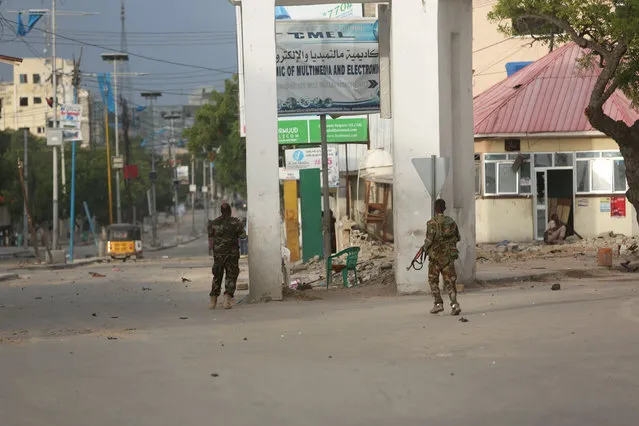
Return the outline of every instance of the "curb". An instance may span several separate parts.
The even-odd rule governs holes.
[[[0,274],[0,282],[11,280],[19,278],[19,276],[18,274],[14,274],[11,273],[7,274]]]
[[[203,235],[202,235],[183,241],[178,244],[173,244],[156,248],[149,247],[144,249],[145,252],[157,252],[166,250],[178,247],[178,246],[183,245],[189,244],[203,237]]]
[[[99,257],[101,258],[96,258],[79,260],[71,264],[51,264],[34,265],[22,266],[10,269],[11,270],[26,270],[30,271],[37,270],[53,270],[72,269],[80,267],[97,263],[102,263],[107,261],[111,258],[107,257]]]
[[[481,288],[486,285],[494,285],[514,283],[518,283],[528,281],[537,281],[547,279],[559,279],[568,277],[573,273],[577,272],[585,274],[592,274],[603,270],[600,268],[590,268],[581,270],[577,269],[567,270],[558,270],[535,274],[531,274],[507,277],[483,280],[476,279],[472,287],[467,285],[466,288],[473,289]]]

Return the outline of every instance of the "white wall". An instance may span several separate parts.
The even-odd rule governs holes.
[[[476,221],[477,243],[495,243],[507,240],[513,242],[528,242],[532,241],[534,237],[533,224],[533,206],[531,198],[479,198],[475,201],[476,209]]]
[[[603,233],[613,232],[617,234],[623,234],[628,236],[637,235],[636,218],[636,212],[631,203],[626,200],[626,217],[623,218],[611,217],[610,212],[600,212],[600,200],[609,200],[609,197],[590,197],[586,198],[576,197],[577,205],[575,213],[575,231],[585,238],[591,238]]]

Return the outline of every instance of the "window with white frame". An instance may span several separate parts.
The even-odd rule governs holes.
[[[591,151],[589,152],[576,152],[577,193],[598,193],[602,194],[615,193],[625,193],[627,188],[625,163],[619,151]]]
[[[529,154],[484,154],[484,195],[525,195],[531,193],[531,167]]]
[[[481,155],[479,154],[475,154],[474,156],[474,160],[475,182],[475,195],[480,195],[481,193]]]

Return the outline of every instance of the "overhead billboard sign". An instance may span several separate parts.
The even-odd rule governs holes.
[[[377,113],[380,107],[380,95],[379,80],[380,74],[377,21],[372,19],[359,19],[355,20],[329,20],[295,21],[281,20],[276,22],[276,64],[278,111],[280,115],[352,113]]]
[[[295,119],[279,119],[278,124],[278,137],[280,145],[313,144],[317,144],[321,143],[321,131],[319,118],[308,119],[300,117]],[[327,139],[328,143],[367,143],[369,138],[368,135],[368,121],[366,117],[354,117],[350,118],[327,119]]]
[[[322,169],[322,159],[321,148],[317,148],[290,149],[285,151],[285,155],[286,169],[289,171],[293,170],[312,169]],[[339,188],[339,171],[338,152],[337,148],[333,146],[328,146],[329,188]]]

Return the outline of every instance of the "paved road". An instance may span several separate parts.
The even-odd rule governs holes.
[[[639,297],[635,278],[628,274],[606,282],[595,279],[565,281],[557,293],[540,284],[466,294],[461,299],[468,324],[446,315],[428,316],[430,301],[424,297],[388,297],[386,289],[365,288],[351,291],[316,292],[325,299],[240,306],[231,311],[208,311],[206,304],[210,270],[205,256],[174,261],[170,259],[151,259],[141,262],[50,272],[37,272],[0,285],[0,361],[3,384],[0,388],[0,415],[2,423],[10,426],[44,424],[75,426],[149,425],[160,426],[215,424],[240,425],[417,425],[498,426],[637,425]],[[88,271],[104,273],[105,278],[91,278]],[[184,275],[193,282],[181,282]]]

